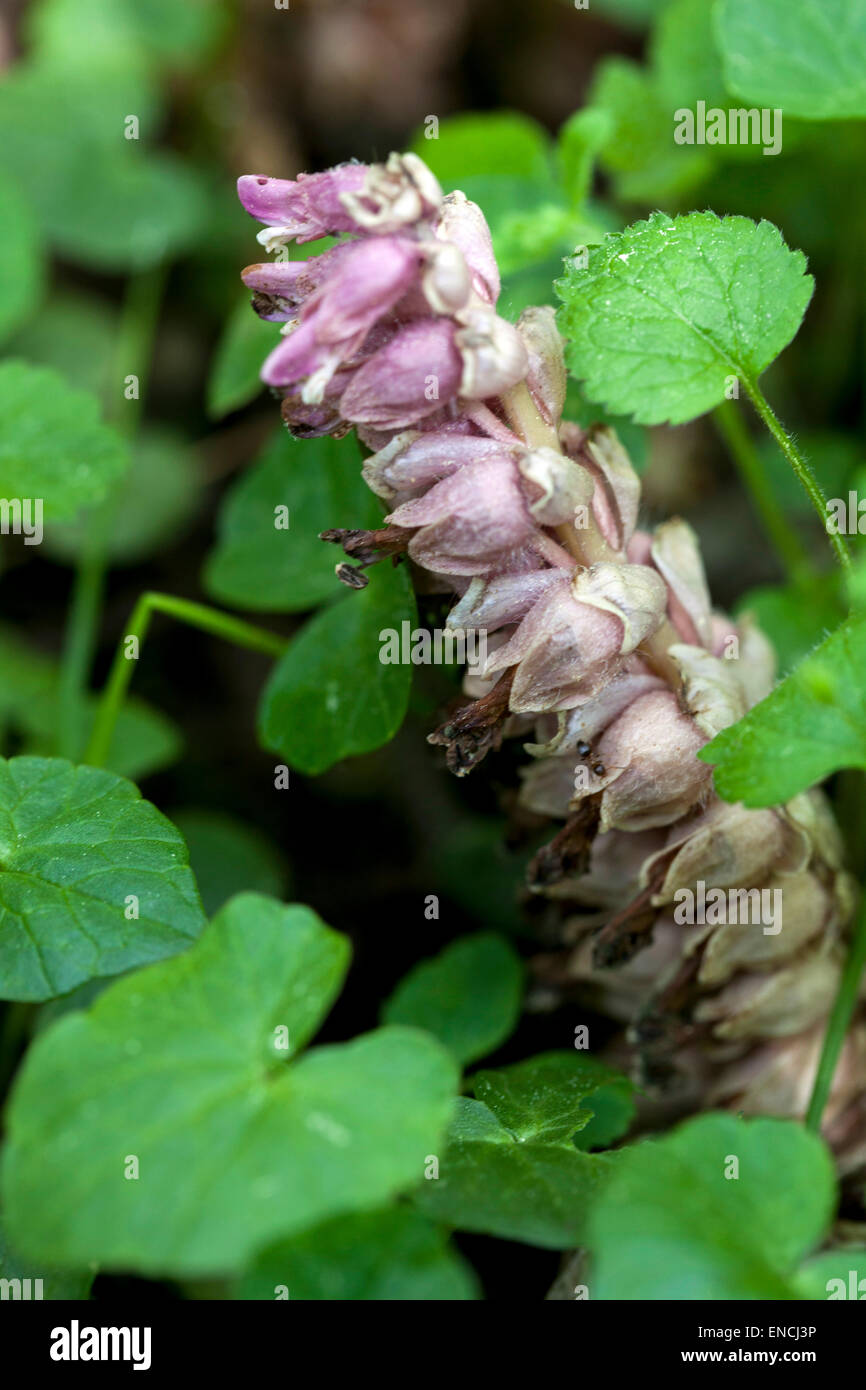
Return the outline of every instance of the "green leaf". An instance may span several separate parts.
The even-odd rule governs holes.
[[[127,272],[153,265],[167,255],[189,248],[204,229],[208,209],[201,178],[196,169],[168,153],[148,153],[145,147],[158,128],[158,95],[139,61],[113,57],[75,65],[55,59],[18,64],[0,87],[0,168],[14,178],[32,205],[44,234],[62,254],[90,266]],[[139,138],[125,138],[130,115],[139,121]]]
[[[61,253],[89,267],[126,272],[146,269],[192,248],[206,229],[208,209],[206,190],[196,167],[170,153],[139,153],[137,142],[118,140],[117,150],[95,151],[88,175],[88,198],[73,201],[62,223],[52,225],[51,236]]]
[[[57,752],[61,715],[60,669],[56,662],[28,646],[13,628],[0,625],[0,716],[22,737],[27,753],[51,757]],[[106,763],[108,770],[136,781],[175,762],[182,752],[182,739],[176,726],[161,712],[153,709],[136,696],[126,700],[118,718]],[[86,701],[83,721],[78,734],[78,745],[83,751],[95,720],[98,698],[94,696]]]
[[[242,891],[253,891],[280,899],[284,897],[287,883],[287,869],[284,861],[270,841],[251,826],[233,817],[203,809],[191,808],[172,813],[171,819],[183,836],[188,846],[190,861],[207,915],[212,916],[233,896]]]
[[[132,781],[139,781],[176,763],[183,753],[183,739],[177,726],[163,713],[136,697],[126,699],[117,720],[105,764],[108,770]],[[59,732],[61,725],[61,694],[56,685],[25,708],[23,699],[17,699],[11,722],[23,733],[24,752],[51,757],[59,754]],[[86,701],[76,743],[83,753],[95,722],[99,700],[99,696],[92,696]]]
[[[715,785],[723,799],[753,807],[771,806],[785,801],[842,768],[866,768],[866,698],[861,677],[866,663],[866,617],[861,616],[844,623],[796,668],[774,691],[737,722],[717,735],[697,756],[714,766]]]
[[[600,163],[615,179],[617,194],[624,200],[656,203],[661,198],[684,197],[706,179],[713,167],[713,159],[705,149],[676,145],[673,140],[673,112],[670,105],[661,98],[648,71],[627,59],[613,56],[599,66],[590,94],[591,109],[601,110],[611,124],[612,133],[601,151]]]
[[[474,1073],[471,1082],[476,1099],[485,1104],[521,1143],[559,1144],[574,1138],[580,1148],[583,1133],[596,1112],[596,1103],[599,1092],[614,1087],[630,1095],[632,1089],[627,1079],[586,1054],[575,1052],[548,1052],[507,1068]],[[630,1109],[618,1134],[624,1132],[632,1113]],[[581,1108],[586,1100],[587,1109]]]
[[[581,1153],[573,1137],[592,1122],[596,1096],[605,1096],[599,1105],[610,1137],[614,1130],[606,1088],[613,1084],[622,1088],[623,1078],[578,1053],[546,1054],[497,1072],[480,1072],[472,1079],[477,1100],[460,1098],[437,1176],[424,1183],[416,1201],[427,1214],[455,1227],[553,1248],[566,1248],[580,1241],[586,1216],[619,1157]],[[618,1121],[628,1123],[622,1111]]]
[[[632,414],[641,424],[684,423],[722,402],[730,376],[753,383],[796,334],[814,287],[802,252],[791,252],[773,224],[706,212],[671,218],[660,212],[611,237],[589,252],[589,266],[581,269],[572,261],[557,289],[562,301],[560,327],[570,342],[567,353],[570,370],[583,381],[586,394],[616,414]]]
[[[119,54],[135,59],[144,53],[148,61],[180,68],[188,68],[206,61],[225,32],[229,16],[222,0],[187,0],[181,5],[175,0],[38,0],[25,14],[25,32],[39,57],[84,64],[95,59],[114,58]]]
[[[862,5],[846,0],[824,0],[810,4],[793,4],[788,0],[720,0],[716,15],[716,32],[728,87],[734,93],[759,107],[782,108],[785,116],[822,120],[866,117],[866,13]]]
[[[502,274],[507,276],[522,268],[543,263],[549,258],[556,258],[555,270],[548,277],[543,299],[550,299],[550,282],[561,269],[562,257],[576,247],[599,243],[609,227],[585,213],[577,213],[557,202],[539,198],[532,194],[525,200],[531,204],[526,211],[510,210],[492,225],[494,249]]]
[[[110,492],[110,527],[107,540],[107,555],[113,566],[137,565],[179,539],[192,519],[200,489],[200,484],[191,450],[184,439],[172,431],[160,428],[141,430],[133,444],[130,467]],[[45,551],[52,557],[75,563],[82,557],[92,519],[89,513],[84,513],[75,522],[48,527],[45,540]]]
[[[393,1207],[339,1217],[261,1252],[239,1286],[238,1297],[248,1300],[272,1300],[279,1295],[294,1301],[462,1301],[477,1298],[477,1282],[470,1267],[448,1247],[444,1233],[411,1208]]]
[[[160,118],[160,100],[156,84],[145,74],[139,62],[113,58],[75,66],[60,60],[19,62],[5,74],[0,93],[0,165],[13,174],[30,197],[34,207],[59,227],[67,207],[53,205],[67,195],[70,201],[82,201],[91,195],[87,183],[77,188],[74,180],[87,169],[82,154],[110,150],[124,139],[125,118],[130,114],[137,115],[144,133],[154,128]]]
[[[668,109],[672,139],[674,109],[685,107],[694,107],[699,99],[704,101],[707,108],[727,108],[728,100],[720,61],[714,41],[713,20],[713,6],[705,0],[670,0],[659,17],[650,41],[650,59],[655,88]],[[721,147],[713,147],[717,154]]]
[[[589,1285],[593,1299],[668,1300],[790,1299],[797,1296],[790,1279],[798,1262],[821,1240],[835,1207],[835,1179],[832,1161],[822,1142],[797,1123],[768,1119],[742,1120],[726,1114],[710,1114],[688,1122],[660,1140],[646,1141],[620,1152],[616,1170],[591,1213],[586,1242],[594,1258]]]
[[[423,128],[416,133],[410,148],[423,159],[446,189],[462,188],[466,177],[488,175],[493,168],[500,174],[545,182],[551,178],[550,137],[540,124],[521,113],[509,111],[494,111],[481,113],[465,113],[439,121],[437,138],[427,139]]]
[[[253,401],[265,389],[260,377],[261,367],[266,357],[278,342],[274,324],[259,318],[250,306],[249,295],[245,295],[231,312],[216,349],[207,387],[207,409],[210,417],[217,420]]]
[[[42,500],[46,521],[70,519],[81,507],[101,501],[127,466],[126,446],[118,433],[100,420],[98,402],[86,393],[70,388],[56,372],[17,361],[0,362],[0,498]]]
[[[852,436],[825,431],[805,431],[798,435],[798,447],[811,464],[816,478],[824,494],[829,498],[847,497],[848,487],[856,489],[859,482],[866,481],[855,476],[856,466],[862,462],[864,452],[862,443]],[[779,504],[793,513],[813,519],[814,515],[812,503],[776,442],[767,434],[755,440],[763,471],[767,474],[773,493]]]
[[[9,346],[9,355],[55,369],[73,386],[104,400],[111,383],[110,375],[115,369],[113,358],[116,343],[117,315],[106,302],[94,295],[52,293],[50,313],[39,313],[19,332]]]
[[[29,206],[7,175],[0,175],[0,202],[3,208],[3,217],[0,223],[0,336],[6,337],[38,311],[44,287],[44,258],[36,222]]]
[[[794,1283],[800,1298],[812,1300],[826,1300],[855,1299],[861,1302],[866,1296],[866,1249],[841,1247],[823,1252],[800,1269],[794,1277]]]
[[[382,1011],[382,1022],[417,1026],[433,1034],[464,1064],[490,1053],[510,1035],[519,1017],[523,990],[523,972],[519,958],[506,941],[491,932],[458,939],[435,958],[422,961],[402,980]]]
[[[748,591],[736,605],[737,616],[751,615],[775,648],[778,658],[778,677],[786,675],[822,640],[838,625],[844,614],[840,605],[838,581],[835,574],[829,574],[810,581],[808,586],[790,585],[764,586]]]
[[[663,11],[669,0],[593,0],[592,8],[613,20],[630,26],[641,27],[648,25]]]
[[[581,207],[591,191],[594,163],[599,152],[612,137],[613,123],[610,113],[599,108],[588,107],[577,111],[564,123],[558,135],[557,156],[561,181],[565,195],[572,207]]]
[[[259,733],[264,746],[284,757],[287,763],[312,776],[322,772],[341,759],[369,752],[387,742],[396,732],[405,716],[411,681],[411,666],[381,663],[382,633],[391,628],[399,633],[403,622],[414,623],[414,600],[405,565],[393,568],[386,563],[374,569],[367,589],[350,594],[312,618],[292,641],[273,671],[263,693],[259,711]]]
[[[110,975],[184,950],[203,928],[204,918],[182,838],[168,820],[130,783],[110,773],[56,759],[21,757],[0,761],[0,998],[40,1001],[67,992],[88,978]],[[132,897],[138,900],[138,918],[127,917]]]
[[[538,123],[521,114],[507,111],[463,114],[441,121],[436,139],[427,139],[422,129],[412,140],[412,149],[429,164],[447,192],[458,188],[481,207],[490,228],[501,274],[508,275],[557,253],[562,254],[577,243],[600,238],[602,231],[589,216],[576,217],[574,208],[567,207],[554,174],[554,153],[549,135]]]
[[[455,1068],[447,1053],[427,1035],[400,1028],[378,1030],[350,1043],[320,1047],[290,1065],[288,1059],[312,1036],[338,991],[348,963],[349,943],[302,906],[286,907],[250,893],[225,906],[193,951],[112,985],[86,1013],[72,1013],[37,1038],[26,1057],[9,1109],[3,1187],[11,1235],[30,1256],[72,1263],[95,1259],[107,1267],[181,1275],[226,1274],[241,1269],[256,1249],[338,1215],[379,1205],[421,1178],[426,1155],[434,1150],[453,1103]],[[127,1154],[138,1159],[138,1179],[126,1179]]]
[[[449,823],[428,845],[432,872],[442,891],[479,922],[513,933],[527,930],[526,918],[519,906],[519,895],[525,883],[526,866],[530,851],[516,852],[506,847],[503,824],[488,816],[468,814],[465,806],[449,817]]]
[[[4,1290],[0,1297],[7,1299],[34,1300],[38,1297],[50,1301],[69,1300],[80,1301],[88,1299],[94,1275],[92,1270],[72,1271],[55,1269],[44,1264],[36,1265],[22,1260],[10,1246],[6,1238],[4,1227],[5,1223],[0,1223],[0,1286]]]
[[[319,540],[319,533],[332,526],[371,527],[381,526],[382,510],[361,477],[361,456],[354,436],[337,441],[329,437],[298,442],[281,429],[272,438],[258,461],[230,491],[220,513],[217,545],[208,557],[204,583],[211,594],[227,604],[264,611],[300,611],[337,597],[341,588],[334,575],[335,547]],[[284,518],[283,508],[289,508],[288,527],[276,523]]]

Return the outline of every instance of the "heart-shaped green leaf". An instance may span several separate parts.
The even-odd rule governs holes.
[[[835,1180],[832,1159],[821,1141],[798,1124],[768,1119],[743,1120],[727,1114],[712,1114],[688,1122],[660,1140],[643,1142],[620,1153],[616,1171],[591,1216],[586,1242],[594,1257],[589,1286],[592,1299],[659,1300],[790,1299],[798,1296],[790,1281],[797,1264],[823,1238],[835,1205]]]
[[[380,660],[385,630],[400,632],[404,621],[412,625],[415,609],[411,586],[404,566],[379,565],[365,590],[351,594],[319,613],[304,626],[275,667],[262,696],[259,713],[259,732],[264,745],[307,774],[319,774],[343,758],[371,751],[389,740],[401,725],[408,703],[412,667],[405,664],[383,664]]]
[[[341,595],[335,573],[335,548],[319,540],[319,533],[333,526],[374,527],[381,525],[382,511],[361,477],[361,458],[355,438],[296,441],[282,428],[271,440],[261,457],[231,491],[221,511],[218,542],[207,563],[206,586],[212,594],[225,603],[262,611],[300,611]]]
[[[203,930],[204,917],[183,840],[172,824],[127,781],[114,774],[56,759],[21,757],[0,761],[0,998],[38,1001],[65,993],[92,977],[107,976],[183,951]]]
[[[325,1046],[289,1063],[312,1034],[338,991],[348,962],[349,944],[308,910],[250,894],[231,900],[191,952],[115,983],[86,1013],[71,1013],[38,1037],[28,1054],[10,1106],[3,1183],[10,1234],[28,1256],[71,1265],[96,1259],[105,1266],[182,1275],[238,1271],[257,1248],[342,1213],[374,1207],[418,1182],[448,1120],[457,1080],[455,1063],[428,1035],[404,1028],[384,1028],[346,1044]]]
[[[469,1063],[491,1052],[509,1036],[519,1016],[523,986],[523,973],[519,957],[504,939],[492,933],[484,933],[458,939],[433,959],[422,961],[402,980],[382,1011],[382,1022],[406,1024],[426,1029],[448,1046],[459,1062]]]
[[[436,1176],[431,1175],[418,1193],[419,1206],[429,1215],[455,1227],[553,1248],[566,1248],[580,1241],[587,1213],[610,1175],[619,1156],[589,1153],[578,1148],[582,1133],[594,1125],[597,1111],[600,1124],[591,1142],[608,1143],[627,1127],[631,1113],[626,1079],[580,1053],[542,1054],[509,1068],[476,1074],[472,1080],[477,1100],[460,1098]]]
[[[240,1299],[272,1300],[282,1298],[304,1301],[462,1301],[476,1297],[476,1282],[470,1267],[447,1245],[444,1232],[409,1207],[398,1206],[336,1218],[261,1252],[239,1287]]]

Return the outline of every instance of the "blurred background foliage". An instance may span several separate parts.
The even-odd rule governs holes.
[[[262,0],[39,0],[6,4],[0,23],[0,332],[5,356],[46,370],[30,381],[50,458],[53,419],[75,418],[77,455],[42,548],[0,537],[0,728],[4,751],[80,754],[94,701],[127,615],[145,588],[262,612],[275,630],[292,635],[312,608],[342,601],[332,580],[333,556],[311,538],[326,525],[364,525],[371,501],[328,440],[294,446],[278,428],[275,402],[259,387],[258,369],[275,331],[250,312],[238,270],[256,257],[255,228],[234,199],[234,178],[247,171],[288,177],[350,158],[373,160],[409,146],[485,208],[505,276],[502,309],[509,317],[552,296],[564,256],[658,207],[670,213],[705,207],[775,221],[789,245],[805,250],[818,287],[803,329],[771,374],[768,391],[834,497],[862,480],[864,133],[862,122],[785,120],[783,152],[672,144],[672,110],[696,102],[730,105],[705,0],[592,0],[588,10],[560,0],[292,0],[288,10]],[[383,1002],[412,965],[469,932],[492,930],[529,940],[532,928],[517,899],[535,828],[509,818],[520,748],[505,748],[469,783],[452,784],[423,738],[457,688],[457,672],[427,667],[416,681],[406,725],[386,748],[339,764],[317,780],[293,772],[289,792],[274,790],[274,756],[255,747],[256,706],[268,663],[160,619],[149,637],[112,750],[111,767],[136,779],[185,832],[209,911],[240,888],[293,894],[354,940],[357,963],[323,1036],[343,1037],[374,1025]],[[672,429],[617,424],[644,477],[646,522],[682,513],[699,531],[716,602],[757,612],[778,644],[784,670],[840,619],[835,579],[802,592],[786,581],[712,421]],[[556,1255],[478,1236],[462,1238],[491,1294],[507,1293],[517,1261],[524,1293],[542,1293],[555,1273]],[[498,1064],[571,1043],[573,1011],[535,1009],[492,1057]],[[259,545],[255,523],[294,474],[294,556],[287,571]],[[774,447],[760,444],[789,523],[829,568],[827,544]],[[21,377],[0,381],[0,411],[21,408]],[[584,423],[600,416],[572,385],[569,414]],[[88,468],[99,486],[75,492],[76,468]],[[111,442],[94,432],[93,400],[111,429]],[[439,896],[439,918],[424,916],[428,894]]]

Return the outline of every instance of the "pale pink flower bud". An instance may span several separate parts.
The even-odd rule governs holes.
[[[439,409],[443,402],[457,394],[463,369],[462,358],[455,342],[455,326],[450,320],[430,319],[411,323],[399,329],[392,338],[359,368],[341,400],[341,411],[345,418],[384,429],[404,429],[413,425],[421,418]]]
[[[599,485],[596,490],[594,509],[601,515],[603,531],[610,544],[620,551],[625,550],[634,532],[637,521],[641,488],[640,479],[614,431],[606,427],[596,426],[586,435],[582,456],[588,468],[597,471]],[[605,517],[601,514],[604,502],[609,510],[612,525],[604,525]]]
[[[701,647],[684,644],[672,644],[667,652],[682,676],[684,704],[700,730],[710,738],[741,718],[747,712],[748,702],[734,662],[717,658]]]
[[[825,1034],[824,1021],[797,1036],[751,1048],[744,1056],[725,1065],[708,1090],[707,1103],[713,1106],[723,1101],[744,1114],[768,1114],[785,1118],[801,1118],[806,1114],[814,1083]],[[822,1132],[841,1158],[840,1169],[844,1171],[865,1161],[863,1113],[855,1114],[856,1138],[853,1144],[845,1122],[853,1103],[862,1102],[864,1076],[866,1072],[866,1024],[859,1018],[847,1035],[835,1071],[822,1125]]]
[[[750,615],[746,613],[741,616],[737,626],[737,633],[739,640],[739,655],[737,659],[737,666],[741,684],[744,690],[749,708],[765,698],[774,687],[777,663],[775,649]]]
[[[692,720],[681,712],[676,696],[669,689],[647,693],[635,700],[608,728],[600,740],[597,749],[599,760],[615,776],[604,789],[601,810],[601,829],[637,830],[670,824],[685,814],[709,795],[711,784],[711,769],[697,759],[696,754],[706,741]]]
[[[671,829],[665,848],[646,862],[640,879],[645,887],[662,875],[652,899],[657,906],[672,903],[677,890],[692,888],[699,879],[710,889],[752,885],[760,882],[771,872],[782,875],[800,873],[808,864],[813,849],[807,832],[774,809],[751,810],[714,799],[706,810]]]
[[[526,745],[527,750],[532,756],[543,757],[571,752],[593,740],[639,696],[653,690],[665,688],[664,682],[656,676],[635,656],[624,662],[622,668],[597,694],[568,710],[558,713],[558,730],[544,743]]]
[[[449,614],[446,621],[449,627],[483,629],[491,633],[503,626],[519,622],[544,593],[559,581],[561,573],[553,568],[537,568],[520,573],[503,575],[492,579],[477,577],[472,579],[464,594]],[[505,644],[500,642],[497,646],[497,650]]]
[[[426,303],[436,314],[452,314],[465,307],[471,291],[471,279],[468,267],[460,249],[452,243],[424,242],[421,247],[426,263],[422,278],[422,289]]]
[[[675,518],[657,527],[653,536],[651,553],[653,562],[666,581],[671,592],[669,611],[672,622],[684,641],[709,647],[712,641],[710,598],[698,542],[692,528],[683,520]]]
[[[333,247],[317,256],[304,260],[264,262],[248,266],[242,271],[241,280],[253,293],[253,307],[260,317],[273,321],[287,321],[296,317],[306,300],[334,274],[341,260],[353,252],[356,243],[346,242]]]
[[[481,209],[461,192],[455,190],[444,198],[435,228],[435,237],[458,246],[472,275],[472,286],[476,294],[488,304],[495,307],[500,291],[500,278],[488,225]]]
[[[593,481],[584,469],[554,449],[547,447],[540,447],[525,452],[518,460],[518,467],[527,485],[524,489],[528,499],[530,512],[541,526],[556,526],[573,522],[577,508],[590,503],[594,487]]]
[[[460,384],[460,395],[469,399],[482,399],[499,394],[517,384],[524,376],[528,362],[526,349],[515,327],[489,309],[480,305],[463,311],[456,316],[461,326],[456,335],[456,342],[463,358],[463,369]]]
[[[841,834],[826,797],[821,788],[813,788],[789,800],[779,811],[794,827],[806,833],[815,855],[837,874],[843,866],[844,854],[844,845]]]
[[[655,925],[651,940],[643,951],[615,970],[597,968],[594,958],[592,937],[587,935],[571,953],[560,970],[567,980],[583,984],[589,1002],[594,1009],[621,1023],[628,1023],[635,1017],[658,979],[663,978],[676,964],[681,950],[681,930],[668,921],[660,920]]]
[[[452,474],[464,465],[484,459],[503,456],[503,445],[498,441],[467,432],[467,422],[460,420],[459,425],[426,432],[408,431],[399,434],[365,462],[362,472],[365,479],[374,492],[388,502],[411,495]]]
[[[623,623],[620,650],[621,655],[629,654],[659,627],[665,610],[666,594],[664,584],[652,570],[643,566],[602,562],[577,573],[573,585],[575,597],[581,602],[615,615]]]
[[[605,426],[595,425],[588,431],[566,420],[560,425],[559,435],[564,452],[588,471],[596,484],[591,504],[595,520],[604,538],[613,550],[626,551],[629,562],[645,565],[650,563],[651,538],[643,533],[633,540],[640,497],[640,480],[614,432]]]
[[[521,782],[520,805],[536,814],[558,819],[566,819],[574,797],[575,761],[573,755],[547,757],[536,760],[520,771]]]
[[[619,618],[577,600],[570,579],[564,574],[529,611],[508,644],[488,662],[488,672],[516,664],[510,703],[511,710],[518,713],[565,709],[594,694],[609,680],[618,663],[623,637],[623,624]]]
[[[534,538],[536,530],[519,484],[519,474],[507,452],[466,465],[436,484],[422,497],[402,504],[388,517],[389,523],[408,528],[420,527],[409,545],[409,553],[418,564],[443,574],[468,575],[482,574],[503,566]]]
[[[805,871],[795,875],[771,877],[757,889],[748,887],[733,890],[741,894],[763,892],[780,895],[767,900],[772,903],[781,902],[781,920],[778,931],[765,931],[745,899],[743,912],[737,912],[738,920],[715,926],[707,941],[701,960],[698,977],[700,984],[708,988],[724,984],[738,971],[761,971],[794,957],[806,944],[825,931],[835,914],[835,903],[814,873]]]
[[[837,992],[844,954],[836,947],[822,943],[791,965],[767,975],[740,975],[711,998],[704,999],[695,1008],[694,1015],[696,1022],[713,1024],[713,1035],[720,1040],[733,1040],[783,1037],[798,1033],[809,1027],[829,1011]]]
[[[566,398],[567,379],[561,338],[556,325],[555,312],[551,306],[533,307],[524,310],[517,321],[517,329],[526,347],[528,358],[526,381],[540,415],[548,425],[558,428]]]
[[[589,912],[571,920],[566,929],[566,940],[573,939],[577,932],[606,920],[637,896],[641,888],[640,876],[643,865],[657,850],[665,832],[658,830],[630,833],[615,830],[597,835],[594,839],[586,872],[578,878],[564,879],[549,890],[551,897],[565,898],[585,909],[598,909],[598,914]]]

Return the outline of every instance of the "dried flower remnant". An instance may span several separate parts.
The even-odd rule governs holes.
[[[392,155],[383,166],[350,164],[289,182],[248,176],[238,183],[243,206],[266,226],[259,239],[269,249],[326,235],[340,237],[336,246],[305,262],[250,266],[244,273],[257,313],[283,327],[262,374],[283,396],[283,419],[295,434],[342,433],[353,426],[369,451],[363,477],[388,510],[379,531],[326,531],[354,563],[336,567],[343,582],[362,588],[365,569],[385,557],[410,559],[434,590],[453,593],[449,628],[484,627],[491,636],[485,668],[465,680],[466,701],[430,737],[454,773],[464,777],[507,737],[523,737],[528,759],[519,796],[524,812],[564,822],[530,867],[529,889],[561,915],[560,950],[537,961],[538,976],[562,990],[584,991],[625,1025],[642,1081],[692,1086],[695,1102],[803,1115],[824,1022],[838,985],[853,897],[835,826],[819,792],[766,812],[721,803],[698,749],[767,694],[774,678],[772,649],[753,624],[713,612],[697,540],[687,523],[674,517],[650,533],[638,529],[640,480],[613,432],[563,421],[566,373],[552,309],[531,308],[513,325],[496,313],[500,279],[484,214],[460,192],[446,196],[418,157]],[[827,1109],[824,1128],[846,1168],[866,1161],[866,1018],[853,1025]],[[698,892],[745,905],[746,917],[716,909],[689,921],[680,896]],[[783,904],[780,930],[747,912],[757,900]]]

